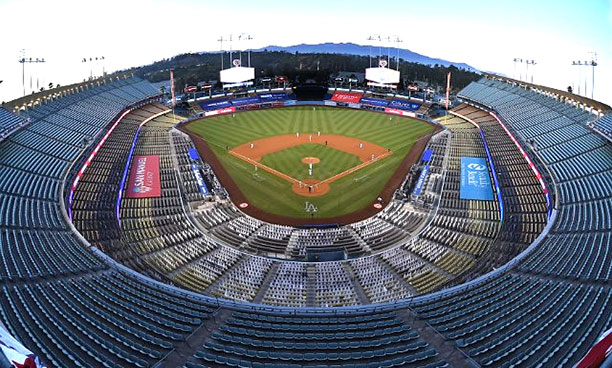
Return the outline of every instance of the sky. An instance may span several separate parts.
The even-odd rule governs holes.
[[[70,0],[37,1],[33,0],[0,0],[0,36],[0,102],[23,96],[22,65],[18,61],[24,49],[26,58],[44,58],[46,63],[25,64],[26,92],[49,83],[64,85],[81,81],[89,76],[146,64],[186,52],[220,50],[219,37],[246,33],[254,39],[242,45],[234,44],[234,48],[256,48],[272,45],[288,46],[301,43],[350,42],[367,45],[369,35],[398,36],[403,42],[399,46],[425,55],[457,62],[465,62],[479,69],[525,79],[527,64],[512,62],[515,58],[534,60],[537,64],[528,66],[527,77],[535,83],[561,89],[574,85],[574,91],[591,96],[592,68],[572,66],[573,61],[591,61],[591,52],[596,52],[598,65],[595,69],[594,98],[612,106],[612,89],[604,84],[612,80],[612,0],[543,0],[484,1],[468,0],[439,0],[435,2],[398,0],[381,2],[357,0],[254,1],[162,0],[108,0],[104,1]],[[82,58],[102,57],[106,59],[102,62],[82,62]]]

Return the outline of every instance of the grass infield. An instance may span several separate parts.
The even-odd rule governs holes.
[[[287,217],[306,218],[312,216],[304,210],[307,201],[318,207],[317,218],[337,217],[363,209],[374,201],[405,157],[416,140],[433,132],[434,127],[422,121],[359,110],[307,106],[272,109],[225,115],[196,121],[187,126],[188,130],[204,138],[225,169],[251,204],[266,212]],[[356,138],[391,150],[393,154],[331,183],[330,191],[325,195],[307,198],[294,193],[290,182],[263,170],[256,170],[253,166],[227,152],[233,148],[262,138],[297,133],[304,134],[333,134]],[[281,172],[299,180],[308,178],[308,165],[301,162],[304,157],[317,157],[322,161],[314,166],[313,178],[325,179],[361,163],[357,156],[318,144],[302,144],[263,156],[260,162]]]

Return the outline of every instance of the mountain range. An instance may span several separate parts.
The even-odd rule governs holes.
[[[293,53],[315,53],[338,54],[366,56],[372,55],[374,57],[378,56],[380,51],[385,57],[389,52],[393,60],[399,54],[400,58],[406,61],[429,65],[433,65],[437,64],[445,66],[453,65],[459,68],[471,71],[478,72],[477,69],[465,63],[455,62],[437,58],[433,58],[419,54],[408,49],[388,48],[383,47],[382,50],[378,46],[360,45],[352,43],[322,43],[320,44],[302,44],[284,47],[271,45],[269,46],[251,50],[252,51],[273,51]]]

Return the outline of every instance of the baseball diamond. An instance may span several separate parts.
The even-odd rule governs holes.
[[[373,210],[372,204],[381,195],[387,200],[400,183],[411,165],[418,159],[428,138],[435,128],[432,124],[409,118],[388,119],[386,115],[373,112],[329,107],[313,109],[307,106],[254,111],[214,117],[194,121],[183,128],[190,135],[201,154],[208,159],[233,201],[249,202],[248,213],[271,222],[289,224],[305,222],[311,223],[335,221],[341,217],[361,212],[364,218]],[[304,210],[304,196],[319,208],[315,218]],[[302,159],[312,156],[320,160],[310,168]],[[259,181],[252,176],[256,169]],[[369,180],[354,180],[366,176]]]

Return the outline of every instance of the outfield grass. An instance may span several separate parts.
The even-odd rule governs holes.
[[[324,180],[360,164],[359,156],[344,152],[319,144],[303,144],[298,146],[293,147],[266,155],[262,157],[261,163],[299,180],[310,179]],[[313,165],[313,175],[309,176],[308,169],[309,165],[301,162],[303,157],[316,157],[322,160],[318,163]]]
[[[291,217],[311,217],[304,210],[305,202],[314,203],[319,209],[316,217],[335,217],[359,210],[370,204],[378,195],[404,158],[416,140],[434,130],[432,126],[421,121],[404,118],[394,117],[390,120],[388,115],[359,110],[317,107],[289,107],[254,111],[233,115],[226,115],[200,120],[189,125],[188,129],[204,138],[243,193],[252,204],[265,211],[275,214]],[[325,196],[305,198],[294,193],[289,182],[262,170],[255,172],[254,167],[227,153],[225,147],[233,148],[257,139],[285,134],[306,133],[315,133],[319,131],[323,134],[335,134],[359,138],[393,150],[393,155],[338,180],[331,184],[331,190]],[[340,172],[345,170],[349,160],[338,155],[338,168],[334,170]],[[308,167],[298,161],[294,169],[299,172],[293,177],[300,178],[298,173]],[[324,146],[308,144],[291,148],[298,149],[308,146],[314,150]],[[302,151],[297,155],[314,156],[324,159],[318,154]],[[262,159],[275,161],[274,154],[267,155]],[[330,149],[335,152],[321,152],[324,156],[340,151]],[[291,163],[280,163],[281,167],[291,167]],[[339,152],[346,155],[357,157],[343,152]]]

